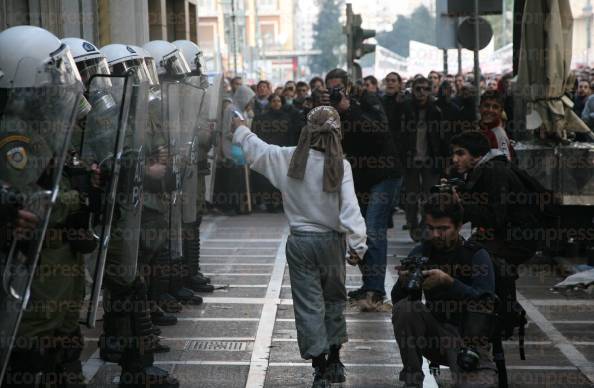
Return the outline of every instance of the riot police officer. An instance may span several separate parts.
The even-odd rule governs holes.
[[[195,135],[196,142],[195,169],[196,176],[194,181],[195,187],[184,190],[184,196],[188,194],[183,203],[185,205],[195,205],[184,208],[183,241],[183,255],[186,268],[184,282],[185,286],[197,292],[213,292],[214,288],[210,283],[210,279],[204,276],[200,270],[200,227],[205,208],[205,177],[211,173],[208,162],[208,153],[213,144],[213,134],[208,121],[209,101],[202,101],[202,109],[198,110],[198,123]],[[188,40],[180,40],[172,42],[183,54],[189,63],[191,70],[190,82],[203,90],[207,90],[210,86],[207,77],[202,74],[200,58],[202,53],[198,45]],[[191,102],[198,108],[200,101]]]
[[[54,387],[84,387],[80,355],[84,344],[77,319],[84,295],[84,254],[95,248],[95,242],[84,223],[88,218],[88,196],[75,186],[78,180],[91,181],[91,172],[85,169],[79,174],[76,154],[72,152],[71,133],[76,119],[81,119],[90,111],[90,105],[83,99],[81,78],[68,47],[47,30],[31,26],[16,26],[0,32],[0,71],[4,74],[0,78],[0,151],[3,155],[0,164],[0,179],[7,192],[17,193],[13,205],[26,210],[12,210],[12,218],[16,220],[3,239],[10,247],[2,246],[0,262],[5,277],[0,295],[1,366],[3,371],[10,354],[10,358],[3,382],[3,387],[33,387],[39,385]]]
[[[123,154],[117,187],[116,213],[113,218],[113,222],[105,272],[104,323],[104,332],[100,340],[101,355],[103,359],[119,363],[122,368],[120,383],[120,387],[144,387],[149,386],[173,388],[179,386],[179,382],[162,369],[153,366],[155,353],[170,350],[159,343],[156,328],[152,325],[146,285],[142,275],[138,270],[139,244],[141,237],[142,194],[144,185],[146,157],[144,153],[145,139],[148,134],[149,75],[143,61],[136,51],[128,45],[113,44],[102,48],[101,52],[109,66],[112,76],[126,77],[133,86],[130,97],[128,96],[130,116],[124,134]],[[145,175],[150,176],[155,173],[149,170]],[[173,316],[171,324],[177,322]]]
[[[152,242],[146,255],[153,258],[151,289],[152,296],[166,311],[173,300],[189,303],[197,305],[202,303],[202,298],[183,286],[183,280],[187,271],[183,258],[182,208],[184,199],[182,193],[184,189],[185,173],[188,169],[187,146],[189,138],[193,132],[197,117],[191,107],[183,105],[192,103],[196,87],[184,82],[191,70],[181,51],[171,43],[164,41],[152,41],[142,46],[154,57],[160,84],[161,108],[158,120],[161,136],[167,139],[166,145],[161,142],[152,145],[151,150],[157,150],[159,155],[166,153],[167,173],[163,184],[159,182],[162,188],[161,201],[157,204],[147,202],[147,210],[143,215],[143,225],[150,226],[156,235],[166,237]]]

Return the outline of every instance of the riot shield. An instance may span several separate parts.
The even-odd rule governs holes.
[[[183,183],[183,162],[182,147],[183,143],[182,124],[182,110],[184,95],[188,86],[180,82],[172,81],[167,81],[162,83],[161,87],[162,107],[162,125],[169,138],[168,145],[169,162],[173,173],[175,177],[175,190],[170,193],[170,197],[168,213],[169,233],[169,249],[171,258],[177,258],[182,256],[182,232],[181,228],[182,212],[181,206]]]
[[[133,80],[131,76],[118,76],[98,75],[90,79],[87,90],[92,109],[87,117],[81,144],[81,156],[86,165],[97,164],[101,171],[102,180],[100,208],[93,213],[93,228],[99,241],[98,249],[91,255],[90,268],[92,283],[91,287],[89,309],[86,322],[89,327],[94,327],[110,238],[116,201],[118,182],[120,174],[126,131],[130,129],[128,120],[132,97]]]
[[[202,107],[205,99],[206,89],[201,87],[200,81],[200,77],[191,77],[185,82],[186,86],[183,89],[183,93],[181,111],[181,124],[182,142],[180,152],[182,156],[183,169],[182,178],[182,188],[183,192],[181,205],[182,217],[182,222],[187,224],[195,222],[197,218],[198,187],[199,135],[200,125],[205,125],[201,119]]]
[[[74,86],[55,86],[42,88],[0,89],[0,94],[4,99],[0,110],[0,180],[3,192],[1,205],[4,209],[8,208],[21,209],[37,215],[38,223],[31,233],[16,234],[14,228],[4,221],[0,238],[0,273],[2,277],[2,287],[0,287],[0,381],[2,380],[23,312],[27,304],[30,293],[30,289],[50,219],[52,208],[58,197],[59,185],[70,144],[71,135],[82,93],[81,84]]]
[[[219,156],[222,132],[221,132],[223,112],[224,82],[224,77],[218,74],[214,79],[212,85],[208,88],[203,106],[203,111],[200,118],[206,118],[209,126],[213,134],[213,147],[209,152],[208,157],[210,161],[210,174],[206,178],[205,200],[213,204],[214,189],[215,185],[217,160]]]

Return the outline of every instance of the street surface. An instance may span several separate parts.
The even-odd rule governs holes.
[[[300,358],[297,346],[290,286],[284,250],[289,228],[282,214],[256,214],[248,216],[228,217],[208,216],[202,226],[203,237],[201,263],[202,270],[220,289],[205,295],[203,306],[186,306],[179,316],[179,323],[172,327],[162,327],[162,341],[173,349],[170,353],[158,354],[156,364],[171,371],[180,380],[182,388],[285,387],[310,387],[312,380],[312,365]],[[535,263],[522,273],[519,283],[519,297],[529,316],[526,337],[526,361],[520,361],[517,339],[505,344],[509,378],[512,387],[594,387],[594,297],[580,294],[564,295],[550,291],[551,286],[564,278],[544,260]],[[363,313],[351,305],[346,314],[350,342],[344,346],[341,356],[348,372],[347,383],[335,387],[383,388],[400,386],[397,378],[401,363],[390,320],[390,312]],[[96,345],[100,332],[100,322],[97,329],[86,332],[85,375],[92,379],[89,388],[116,387],[120,370],[118,366],[100,361]],[[394,266],[400,261],[395,257],[407,254],[414,244],[402,227],[405,218],[400,214],[395,216],[396,227],[389,232],[389,271],[386,282],[388,296],[396,276]],[[347,289],[355,289],[361,284],[358,268],[347,266]],[[443,366],[437,380],[440,386],[447,386],[449,372]],[[427,376],[424,387],[437,387],[436,379]]]

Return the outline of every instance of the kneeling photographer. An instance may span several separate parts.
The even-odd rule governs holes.
[[[480,245],[464,240],[460,233],[463,217],[463,209],[451,193],[433,193],[423,206],[423,216],[426,227],[426,234],[423,243],[414,248],[403,262],[399,272],[400,276],[392,291],[393,313],[392,319],[395,337],[399,347],[403,365],[400,377],[407,387],[423,387],[422,357],[428,358],[432,364],[449,365],[455,387],[488,387],[497,385],[496,368],[490,356],[490,339],[492,334],[496,301],[494,271],[489,253]],[[425,296],[426,303],[421,302],[422,292]]]

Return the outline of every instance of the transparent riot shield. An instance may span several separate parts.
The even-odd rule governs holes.
[[[183,252],[182,245],[182,232],[181,227],[182,211],[181,207],[183,184],[183,159],[182,151],[183,145],[182,122],[182,110],[184,95],[188,86],[180,82],[171,81],[173,82],[163,82],[161,86],[162,108],[162,125],[169,138],[168,147],[169,161],[176,183],[174,191],[170,193],[170,197],[168,213],[169,233],[169,249],[171,258],[176,258],[181,257]]]
[[[0,270],[2,285],[0,289],[0,381],[2,380],[23,312],[27,304],[31,285],[45,238],[53,207],[58,197],[60,180],[70,144],[71,135],[82,93],[82,86],[55,86],[42,88],[0,89],[0,94],[4,100],[0,107],[0,180],[2,191],[2,208],[33,213],[38,220],[31,232],[17,231],[12,222],[2,221],[0,240]]]
[[[198,184],[198,178],[199,142],[198,138],[201,122],[200,117],[205,99],[206,89],[202,87],[199,81],[200,77],[192,77],[185,82],[186,86],[182,89],[183,93],[181,111],[181,123],[182,143],[180,148],[180,152],[182,156],[183,169],[182,178],[182,189],[183,191],[181,205],[182,222],[187,224],[195,222],[197,218]]]
[[[101,172],[102,180],[100,190],[100,206],[93,214],[93,229],[99,241],[98,249],[90,257],[90,273],[92,281],[91,287],[89,309],[86,322],[89,327],[94,327],[110,239],[114,212],[116,205],[117,190],[121,167],[126,133],[130,128],[128,120],[132,98],[133,81],[131,76],[119,76],[97,75],[89,80],[87,90],[92,109],[87,117],[83,132],[81,148],[81,156],[86,165],[96,164]]]
[[[214,190],[216,177],[216,167],[220,149],[222,132],[221,132],[223,112],[224,83],[224,79],[223,75],[217,75],[214,79],[212,85],[207,89],[205,100],[201,114],[201,118],[206,118],[209,127],[213,134],[213,146],[209,153],[208,158],[210,162],[211,173],[205,178],[205,201],[213,203]]]

